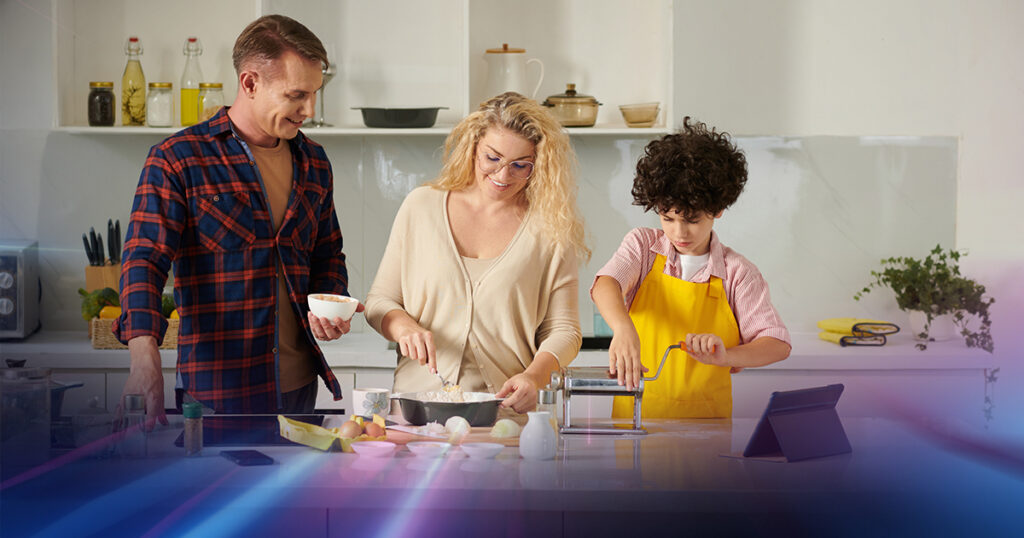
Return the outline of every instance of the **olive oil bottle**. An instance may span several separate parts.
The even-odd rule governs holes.
[[[126,126],[141,126],[145,124],[146,116],[146,84],[140,60],[143,49],[137,36],[130,36],[125,44],[125,52],[128,58],[122,80],[121,88],[122,94],[122,124]]]
[[[199,65],[198,56],[202,54],[202,46],[197,37],[189,36],[185,42],[183,49],[186,60],[180,87],[180,117],[182,126],[189,126],[198,122],[199,114],[198,106],[199,85],[202,80],[202,73]]]

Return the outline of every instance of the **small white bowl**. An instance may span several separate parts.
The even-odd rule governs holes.
[[[377,458],[382,458],[392,455],[396,447],[395,443],[387,441],[375,441],[370,440],[366,441],[358,441],[351,443],[351,447],[358,455]]]
[[[350,320],[357,308],[359,301],[353,298],[340,295],[321,293],[308,294],[308,302],[311,312],[319,317],[333,321],[336,317],[346,321]]]
[[[434,458],[443,456],[451,446],[451,444],[446,442],[440,442],[422,441],[420,442],[411,442],[406,445],[412,453],[419,457]]]
[[[474,443],[466,443],[461,445],[463,451],[472,459],[491,459],[495,457],[504,449],[504,445],[497,443],[478,442]]]

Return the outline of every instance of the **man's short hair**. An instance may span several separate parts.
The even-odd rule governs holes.
[[[244,66],[252,62],[264,63],[278,59],[285,52],[290,50],[311,61],[315,61],[326,67],[329,63],[326,51],[319,38],[304,25],[295,20],[283,15],[274,14],[261,17],[248,25],[237,38],[233,50],[233,63],[237,73],[241,72]]]

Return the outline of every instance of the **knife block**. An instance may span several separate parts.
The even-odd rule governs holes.
[[[109,287],[119,292],[119,283],[121,271],[121,264],[113,264],[115,265],[89,266],[85,266],[85,290],[89,292]]]

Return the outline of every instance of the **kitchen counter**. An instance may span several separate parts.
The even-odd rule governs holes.
[[[391,458],[375,459],[342,453],[325,453],[302,446],[256,447],[276,460],[267,467],[240,467],[217,455],[222,447],[205,447],[202,457],[187,459],[171,443],[182,427],[175,423],[150,435],[148,459],[95,459],[84,449],[61,456],[35,471],[9,478],[0,487],[0,531],[5,535],[179,535],[189,531],[198,536],[401,536],[416,535],[605,536],[628,532],[650,535],[709,534],[779,535],[783,532],[810,535],[886,534],[891,535],[1020,535],[1019,502],[1024,496],[1024,465],[1019,450],[1010,459],[986,460],[948,451],[939,445],[968,446],[934,434],[952,429],[919,430],[911,423],[877,419],[843,418],[853,453],[794,463],[779,463],[727,458],[719,455],[742,450],[754,426],[755,420],[647,420],[650,435],[633,437],[561,436],[559,454],[555,461],[535,462],[519,459],[516,448],[507,448],[494,460],[470,460],[458,449],[439,459],[421,459],[401,447]],[[973,439],[975,450],[999,443],[977,432],[959,431],[960,441]]]
[[[890,417],[893,400],[903,400],[939,416],[957,416],[966,421],[977,423],[989,420],[995,407],[993,387],[997,379],[997,357],[980,350],[967,348],[961,339],[930,343],[926,351],[918,351],[910,334],[896,334],[882,347],[843,347],[818,339],[817,333],[793,333],[793,352],[786,360],[760,368],[751,368],[732,376],[734,405],[732,417],[758,417],[771,392],[840,383],[847,387],[839,408],[846,416]],[[71,414],[96,397],[110,410],[116,406],[127,378],[129,362],[127,350],[94,350],[83,332],[44,332],[17,343],[0,343],[0,358],[23,358],[32,366],[53,368],[56,381],[83,382],[84,387],[68,393],[65,402],[66,413]],[[338,340],[321,344],[328,362],[342,386],[346,399],[334,401],[325,389],[320,391],[316,406],[323,409],[344,409],[353,387],[391,387],[396,354],[384,339],[374,332],[348,334]],[[165,405],[173,408],[177,350],[160,350],[165,380]],[[582,350],[572,366],[598,366],[607,364],[607,350]],[[591,411],[596,416],[610,416],[610,400],[593,401]]]

